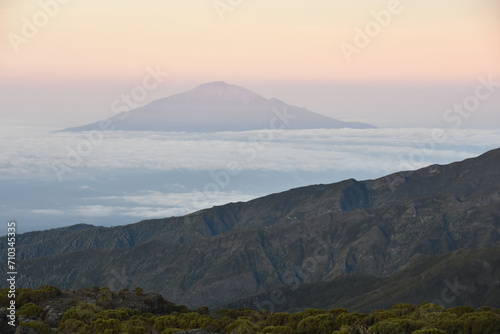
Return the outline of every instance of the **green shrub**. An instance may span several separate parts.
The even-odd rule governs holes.
[[[343,308],[339,308],[335,309],[330,309],[328,312],[328,314],[332,315],[334,320],[335,320],[337,316],[343,313],[348,313],[347,309]]]
[[[69,319],[65,321],[61,321],[58,328],[58,333],[63,334],[91,334],[91,331],[90,326],[83,322],[79,320],[73,319]]]
[[[415,305],[410,304],[406,303],[399,303],[391,307],[391,309],[398,315],[401,316],[407,315],[415,311],[418,307]]]
[[[99,318],[101,319],[98,319],[93,322],[93,326],[95,334],[120,334],[121,332],[121,324],[120,320],[116,319],[105,319]]]
[[[89,303],[81,302],[75,306],[71,308],[63,315],[62,322],[66,320],[71,319],[79,320],[89,325],[96,319],[97,315],[101,310],[97,305]]]
[[[490,333],[500,333],[500,317],[491,312],[477,312],[473,313],[465,314],[459,319],[465,318],[465,316],[469,315],[464,321],[463,328],[465,333],[475,334]]]
[[[131,334],[139,334],[143,332],[137,328],[141,328],[146,332],[150,332],[153,327],[156,318],[157,317],[149,313],[145,314],[141,314],[132,316],[127,320],[122,323],[122,330]]]
[[[131,334],[146,334],[147,332],[149,333],[146,328],[138,326],[135,326],[131,327],[127,327],[124,330],[122,326],[122,333]]]
[[[442,330],[433,328],[434,329],[421,329],[413,332],[412,334],[447,334],[447,332]]]
[[[20,316],[24,316],[30,318],[35,318],[40,317],[43,312],[43,308],[33,303],[28,303],[24,305],[18,310],[17,314]]]
[[[340,329],[332,332],[334,334],[348,334],[357,333],[355,334],[361,333],[365,333],[363,332],[358,332],[354,331],[348,326],[342,326]]]
[[[411,333],[424,327],[425,323],[421,321],[417,321],[412,319],[402,318],[404,319],[389,319],[381,321],[377,323],[371,328],[371,332],[379,334],[394,334],[407,333]]]
[[[246,319],[239,319],[227,326],[224,331],[225,333],[238,334],[254,334],[258,332],[258,327]]]
[[[474,322],[471,333],[473,334],[492,333],[500,333],[500,318],[491,318],[481,317],[477,319]]]
[[[307,308],[309,309],[305,309],[304,313],[307,317],[309,316],[313,316],[323,314],[324,314],[327,312],[324,310],[315,309],[311,308]]]
[[[368,316],[368,315],[364,314],[352,313],[341,313],[335,320],[335,322],[336,328],[340,328],[343,326],[349,326],[349,327],[353,325],[358,321]]]
[[[112,309],[113,307],[113,294],[108,287],[105,287],[100,290],[99,294],[99,298],[97,302],[97,305],[103,309]]]
[[[174,311],[180,314],[185,313],[190,313],[191,311],[187,306],[183,305],[178,305],[180,306],[175,305],[174,307]]]
[[[374,322],[377,323],[384,320],[398,318],[400,317],[397,315],[396,311],[390,310],[392,311],[382,310],[377,310],[371,313],[374,313],[372,314],[374,318]]]
[[[17,294],[16,301],[17,299],[17,305],[21,306],[28,303],[32,303],[39,304],[44,301],[50,298],[55,297],[62,295],[61,290],[55,287],[47,286],[41,286],[38,290],[34,290],[27,288],[18,289]]]
[[[192,329],[214,330],[217,326],[217,322],[208,316],[200,314],[196,312],[189,313],[185,313],[181,314],[177,317],[177,322],[179,328],[187,330]]]
[[[214,313],[215,316],[220,318],[227,317],[233,319],[233,320],[237,320],[241,315],[239,311],[234,309],[223,309],[219,310],[216,310]]]
[[[39,334],[50,334],[53,332],[52,331],[49,325],[40,322],[36,322],[34,321],[32,322],[22,322],[20,323],[20,327],[28,327],[33,329]]]
[[[203,315],[196,321],[198,321],[197,325],[200,329],[211,332],[221,330],[225,327],[218,324],[220,323],[208,316]],[[192,324],[190,324],[191,329],[192,328]]]
[[[178,327],[182,329],[194,329],[198,328],[198,320],[201,315],[195,312],[191,312],[193,313],[188,313],[180,314],[177,318]]]
[[[203,315],[209,315],[210,313],[210,311],[208,307],[206,306],[202,307],[200,307],[195,310],[195,312],[196,312]]]
[[[1,289],[0,290],[0,307],[8,307],[10,304],[10,298],[8,298],[9,290],[8,288],[3,288]]]
[[[173,315],[167,315],[165,316],[161,316],[156,318],[154,324],[153,323],[153,328],[158,331],[162,331],[166,329],[173,328],[177,328],[179,327],[177,319],[177,317]]]
[[[286,326],[269,326],[262,329],[261,333],[266,334],[294,334],[294,332],[290,327]]]
[[[106,319],[117,319],[121,321],[122,322],[129,319],[131,317],[135,315],[139,315],[140,311],[136,309],[122,308],[120,308],[116,309],[104,310],[97,315],[97,318],[108,320]]]
[[[445,310],[445,308],[443,306],[431,303],[424,303],[415,311],[420,311],[420,313],[424,313],[440,312],[444,312]]]
[[[226,317],[222,317],[224,318],[218,318],[214,319],[216,323],[216,327],[217,327],[219,331],[221,331],[233,322],[234,322],[234,320],[230,318]]]
[[[446,312],[453,313],[457,315],[459,317],[467,313],[473,313],[475,312],[474,308],[473,308],[469,306],[459,306],[457,307],[451,308],[446,310]]]
[[[439,321],[433,324],[432,326],[437,329],[439,329],[451,334],[460,333],[462,333],[463,325],[463,321],[455,320],[442,320],[444,321]]]
[[[264,327],[270,327],[283,326],[287,324],[290,320],[291,315],[288,313],[272,313],[262,322],[261,326]]]
[[[286,325],[286,326],[290,327],[292,330],[296,331],[299,324],[303,319],[307,318],[307,316],[303,313],[305,312],[296,312],[298,313],[290,314]]]
[[[125,300],[126,296],[126,292],[129,290],[125,288],[126,289],[123,289],[119,290],[117,294],[118,296],[122,301]]]
[[[314,316],[310,316],[304,319],[298,324],[297,328],[297,332],[301,334],[309,334],[326,333],[330,333],[337,328],[333,319],[332,315],[328,314],[321,314]]]
[[[422,320],[429,324],[435,324],[444,321],[450,321],[455,320],[459,317],[454,313],[444,312],[428,312],[430,313],[421,314],[420,316],[420,320]]]
[[[368,327],[366,328],[373,326],[375,323],[375,318],[373,314],[364,314],[363,317],[360,317],[356,324],[357,325],[361,327]]]
[[[162,334],[174,334],[180,331],[182,331],[181,329],[177,328],[172,328],[168,329],[165,329],[165,330],[160,333]]]

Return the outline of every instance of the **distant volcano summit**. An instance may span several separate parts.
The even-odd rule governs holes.
[[[78,131],[102,129],[130,131],[169,131],[192,132],[241,131],[267,129],[308,129],[331,128],[347,128],[366,129],[375,127],[369,124],[354,122],[344,122],[312,112],[306,109],[289,105],[275,98],[267,99],[247,89],[219,81],[204,84],[183,93],[157,100],[137,109],[123,112],[103,121],[78,127],[65,129],[64,131]],[[121,109],[125,108],[123,103]]]

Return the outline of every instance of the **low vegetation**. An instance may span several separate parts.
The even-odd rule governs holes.
[[[70,291],[62,291],[54,287],[44,286],[37,290],[27,289],[20,289],[16,299],[19,326],[26,327],[26,333],[40,333],[131,334],[208,333],[319,334],[324,333],[361,334],[366,333],[389,334],[411,333],[416,334],[463,334],[500,333],[500,310],[487,307],[476,309],[466,306],[455,307],[446,309],[438,305],[426,303],[420,305],[398,304],[387,310],[375,310],[369,313],[352,313],[342,308],[326,310],[310,309],[295,313],[273,313],[246,308],[238,309],[223,309],[211,311],[206,306],[193,310],[166,301],[158,294],[144,294],[140,288],[130,291],[126,289],[114,292],[107,288],[98,288]],[[8,302],[6,289],[0,289],[0,307],[7,307]]]

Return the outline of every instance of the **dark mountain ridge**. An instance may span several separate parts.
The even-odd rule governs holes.
[[[267,196],[244,203],[233,203],[204,210],[186,216],[145,221],[135,224],[110,228],[83,226],[22,234],[18,236],[18,252],[23,270],[18,283],[29,288],[47,284],[67,289],[106,285],[116,289],[140,286],[151,292],[161,292],[166,299],[193,307],[202,305],[219,306],[241,300],[239,305],[248,305],[253,296],[258,299],[272,291],[296,286],[294,301],[279,307],[284,310],[307,307],[309,299],[304,297],[309,288],[317,285],[331,291],[330,284],[340,284],[339,291],[353,287],[361,300],[367,300],[392,286],[401,298],[398,302],[412,302],[435,293],[429,282],[446,277],[449,268],[459,268],[454,263],[465,262],[460,268],[469,285],[469,293],[485,288],[498,298],[500,274],[494,265],[496,250],[500,245],[500,148],[475,158],[443,166],[435,165],[410,172],[395,173],[379,179],[364,181],[348,180],[328,185],[314,185]],[[332,293],[331,305],[340,303],[356,308],[380,307],[376,302],[364,304]],[[461,301],[478,305],[492,300],[490,293],[473,298],[463,292]],[[431,274],[411,280],[416,268],[426,269]],[[426,260],[422,256],[438,257],[445,261],[434,265]],[[489,264],[490,271],[478,272],[475,263]],[[426,289],[426,293],[416,293],[419,284]],[[356,287],[361,276],[362,287]]]

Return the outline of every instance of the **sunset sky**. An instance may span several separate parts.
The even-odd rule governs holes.
[[[170,75],[159,87],[148,95],[146,102],[186,90],[205,82],[222,80],[251,89],[267,98],[275,97],[333,117],[369,120],[375,117],[363,105],[351,110],[331,109],[336,87],[363,87],[362,92],[371,91],[366,87],[427,86],[429,102],[435,86],[463,86],[461,95],[449,95],[450,103],[466,96],[468,89],[473,91],[479,77],[491,75],[500,81],[500,2],[496,0],[342,1],[322,0],[308,1],[300,0],[243,0],[225,12],[218,12],[214,5],[226,4],[227,10],[229,1],[197,0],[169,1],[162,0],[130,1],[65,0],[55,8],[56,0],[26,1],[6,0],[0,5],[0,114],[5,123],[62,126],[78,125],[109,116],[109,104],[115,97],[141,83],[148,67],[159,67]],[[340,49],[341,43],[354,45],[356,28],[365,29],[366,25],[374,22],[373,12],[387,11],[392,3],[399,3],[398,12],[392,14],[387,26],[374,33],[369,45],[360,49],[349,64]],[[377,118],[394,118],[400,111],[394,110],[406,102],[399,93],[393,110],[378,110]],[[26,27],[27,21],[39,24],[35,32]],[[45,15],[40,4],[46,4],[53,15]],[[354,88],[349,91],[353,99],[360,98]],[[343,105],[350,101],[343,95]]]

